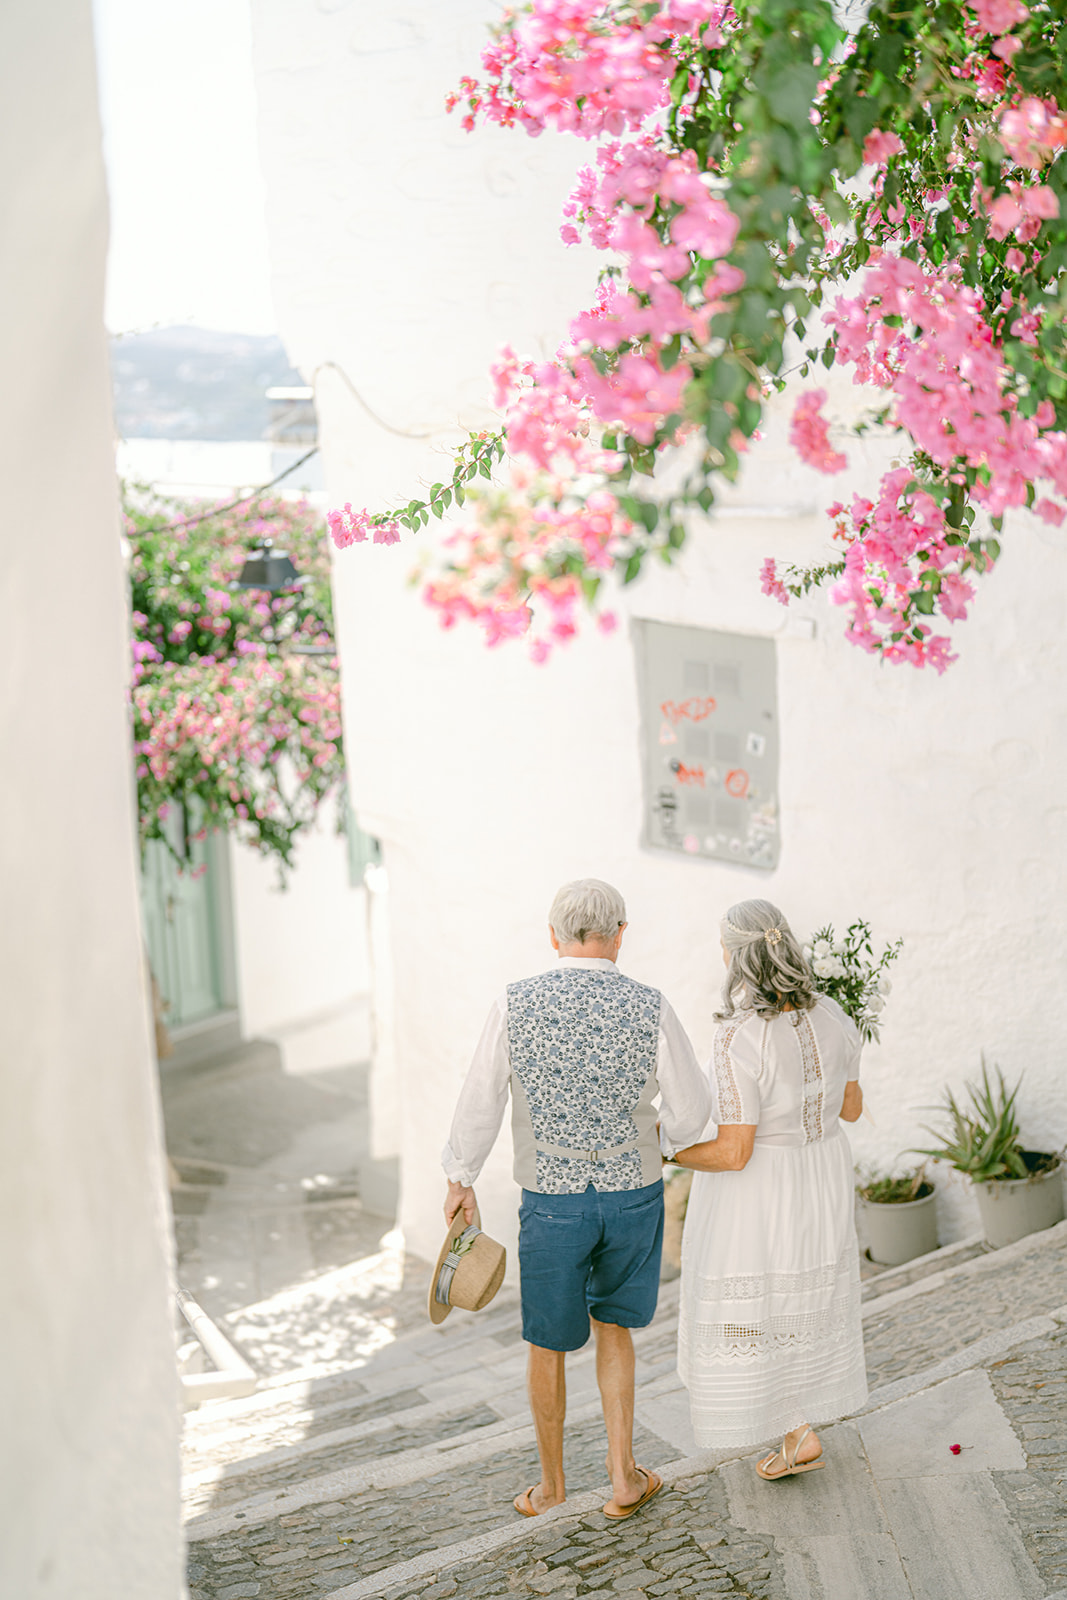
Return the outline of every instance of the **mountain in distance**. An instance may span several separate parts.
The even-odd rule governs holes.
[[[113,336],[110,343],[116,426],[120,437],[233,441],[262,439],[268,423],[267,387],[304,385],[303,377],[290,365],[280,338],[212,330],[191,326],[175,326]]]

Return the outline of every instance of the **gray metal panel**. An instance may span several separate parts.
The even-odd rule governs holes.
[[[772,639],[648,621],[633,622],[638,671],[644,789],[644,844],[769,870],[777,866],[780,852],[778,789],[778,726],[775,643]]]

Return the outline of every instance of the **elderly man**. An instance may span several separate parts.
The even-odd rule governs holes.
[[[468,1222],[474,1219],[474,1183],[498,1135],[510,1089],[516,1178],[522,1188],[519,1246],[523,1334],[529,1345],[528,1387],[541,1464],[541,1481],[515,1499],[518,1511],[533,1517],[564,1501],[565,1352],[585,1346],[592,1322],[613,1495],[603,1511],[617,1521],[632,1514],[663,1486],[658,1474],[636,1465],[633,1457],[634,1355],[631,1330],[651,1323],[657,1300],[663,1227],[662,1157],[702,1139],[710,1111],[710,1092],[682,1025],[662,994],[621,974],[615,966],[627,920],[619,891],[599,880],[583,879],[563,885],[549,910],[550,940],[560,959],[551,970],[511,985],[493,1006],[460,1096],[442,1163],[449,1185],[444,1214],[449,1225],[461,1207]]]

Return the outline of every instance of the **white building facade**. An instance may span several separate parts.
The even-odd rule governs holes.
[[[978,1073],[982,1051],[1012,1079],[1025,1072],[1020,1102],[1024,1142],[1051,1149],[1067,1139],[1058,985],[1067,946],[1064,900],[1067,537],[1014,516],[997,573],[982,583],[971,621],[957,629],[960,660],[944,677],[881,665],[844,641],[844,616],[821,594],[788,613],[758,591],[762,556],[804,561],[825,556],[830,529],[824,506],[871,486],[884,464],[874,445],[848,444],[849,471],[829,481],[802,466],[785,442],[792,400],[776,402],[741,482],[697,531],[678,567],[645,576],[617,599],[623,626],[608,640],[590,633],[537,668],[516,645],[489,652],[473,630],[444,633],[407,583],[418,548],[441,535],[435,527],[396,549],[361,546],[335,558],[348,742],[360,753],[352,794],[362,825],[384,842],[389,934],[378,933],[377,1155],[401,1154],[401,1219],[409,1248],[426,1257],[437,1251],[443,1183],[438,1160],[459,1086],[490,1002],[507,982],[550,964],[545,912],[560,881],[587,874],[617,882],[629,905],[623,967],[667,992],[706,1058],[722,974],[716,923],[729,904],[758,894],[778,902],[798,932],[868,917],[878,939],[905,939],[880,1045],[867,1050],[864,1079],[873,1120],[849,1130],[858,1160],[898,1166],[944,1089]],[[487,129],[468,136],[443,110],[444,95],[476,62],[493,9],[486,0],[388,0],[373,11],[345,0],[253,0],[260,129],[278,310],[290,357],[316,389],[330,501],[386,509],[444,475],[460,429],[489,426],[487,367],[499,344],[548,355],[594,290],[597,259],[559,244],[559,208],[588,149],[574,141]],[[647,846],[634,624],[643,619],[774,641],[778,697],[780,858],[772,869]],[[510,1243],[517,1200],[505,1133],[478,1187],[486,1226]],[[941,1242],[965,1236],[978,1221],[965,1183],[942,1174]],[[852,390],[831,378],[831,413],[854,409]]]
[[[11,0],[0,13],[0,193],[5,234],[2,258],[4,409],[3,667],[0,679],[0,880],[2,884],[0,1049],[4,1112],[0,1120],[0,1411],[4,1423],[0,1461],[0,1594],[23,1600],[177,1600],[184,1591],[179,1511],[178,1441],[180,1424],[162,1135],[143,969],[128,706],[129,650],[103,309],[107,214],[89,0],[40,7],[31,0]]]

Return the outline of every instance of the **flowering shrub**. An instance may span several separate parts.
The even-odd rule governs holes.
[[[885,971],[901,952],[902,940],[886,946],[878,960],[874,958],[870,926],[866,921],[858,920],[848,927],[842,940],[836,940],[832,925],[827,925],[818,931],[805,951],[813,969],[816,990],[834,999],[857,1025],[865,1041],[879,1039],[880,1017],[892,986]]]
[[[590,142],[593,151],[564,210],[562,238],[609,252],[595,305],[575,317],[555,359],[533,363],[506,349],[492,375],[514,473],[503,492],[481,496],[423,592],[445,621],[475,619],[492,643],[526,632],[537,656],[573,632],[578,608],[601,605],[606,572],[631,582],[652,555],[669,561],[691,531],[693,509],[710,509],[717,475],[734,478],[772,387],[783,388],[787,371],[839,365],[883,394],[869,420],[897,435],[903,461],[850,507],[829,510],[840,550],[817,567],[779,571],[772,557],[763,564],[763,590],[785,602],[823,582],[848,613],[848,638],[887,659],[943,670],[953,658],[945,625],[966,617],[976,579],[994,566],[1004,513],[1025,505],[1057,524],[1067,511],[1067,372],[1061,280],[1067,260],[1064,79],[1066,44],[1059,8],[1013,0],[871,0],[851,36],[827,0],[532,0],[505,13],[483,55],[483,79],[465,78],[453,99],[469,128],[482,119],[535,135],[550,127]],[[796,402],[791,438],[805,461],[825,472],[842,471],[847,456],[831,445],[823,391],[813,387]],[[351,513],[338,531],[414,528],[448,508],[448,491],[436,484],[429,498],[388,513]],[[682,481],[653,495],[640,489],[663,449],[687,440]]]
[[[321,523],[305,502],[259,501],[251,515],[246,507],[183,525],[183,519],[198,516],[197,509],[139,491],[127,492],[125,510],[132,602],[133,712],[141,838],[157,838],[172,848],[163,826],[170,807],[179,802],[208,826],[233,829],[244,840],[290,866],[295,838],[313,819],[324,798],[343,781],[338,662],[332,651],[332,619],[328,548]],[[233,587],[247,554],[264,536],[289,552],[303,580],[293,590],[277,595]],[[324,651],[313,656],[293,652],[294,646]]]

